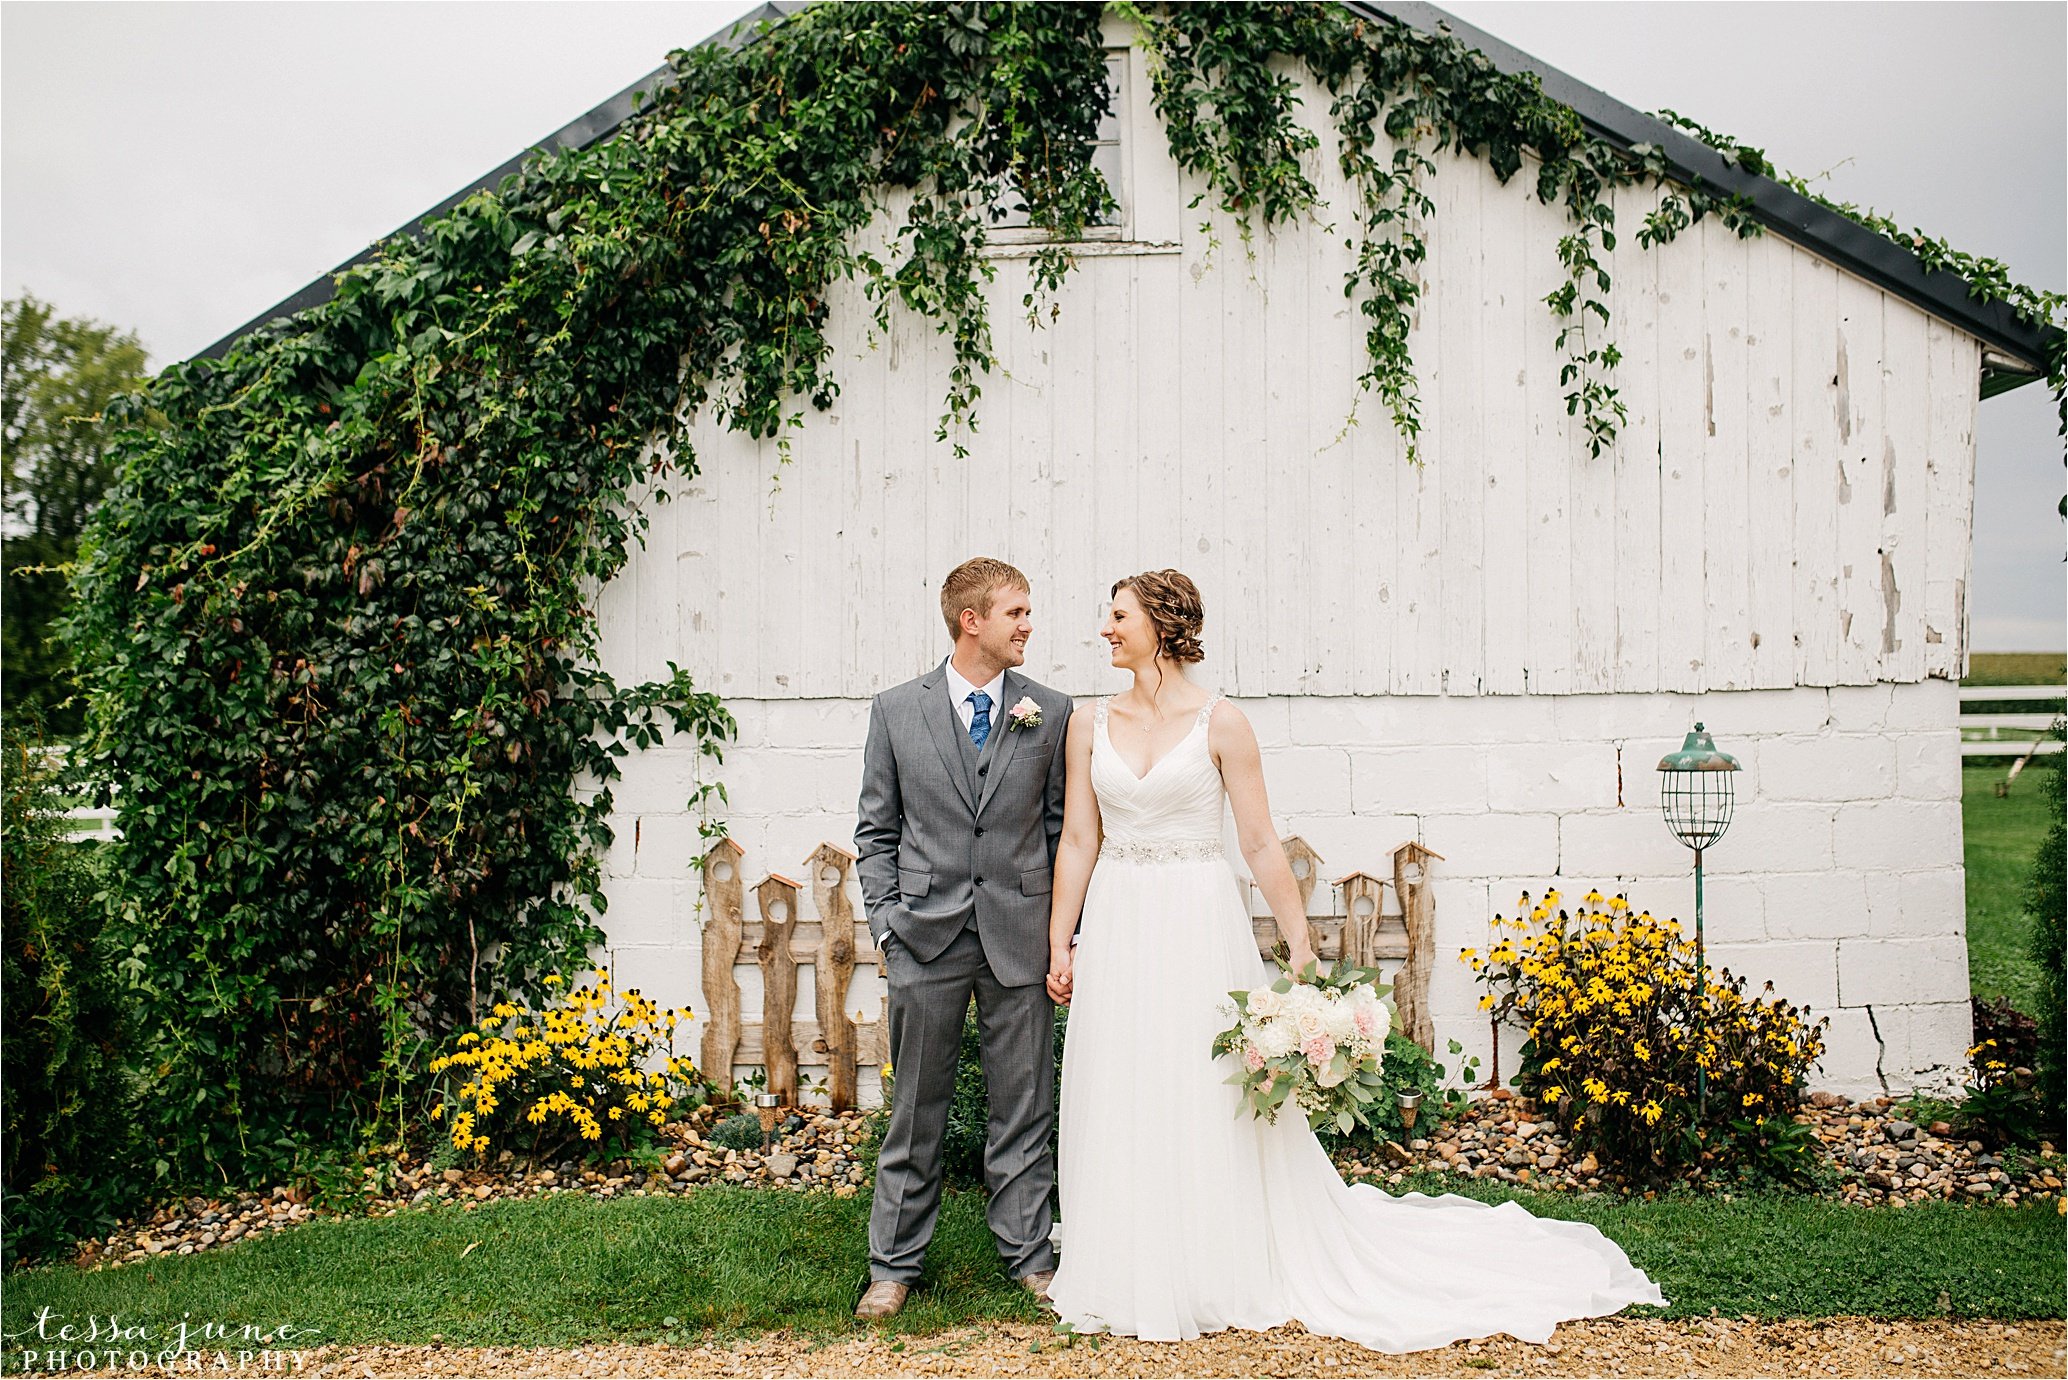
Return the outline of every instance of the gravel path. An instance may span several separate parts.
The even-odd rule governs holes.
[[[1393,1357],[1286,1327],[1266,1333],[1228,1332],[1183,1343],[1142,1343],[1112,1338],[1095,1350],[1083,1339],[1066,1348],[1055,1335],[1033,1324],[1000,1324],[897,1339],[881,1336],[811,1341],[777,1334],[724,1346],[591,1346],[567,1350],[368,1347],[310,1352],[299,1376],[428,1376],[1470,1376],[1933,1376],[2062,1375],[2068,1368],[2068,1326],[2061,1323],[1885,1322],[1861,1317],[1767,1322],[1736,1320],[1590,1320],[1562,1325],[1548,1344],[1537,1346],[1500,1338]]]

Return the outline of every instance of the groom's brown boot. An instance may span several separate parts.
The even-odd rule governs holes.
[[[872,1282],[855,1309],[857,1319],[874,1320],[895,1316],[901,1309],[909,1293],[909,1286],[895,1281],[882,1280]]]
[[[1020,1278],[1019,1283],[1031,1292],[1042,1305],[1053,1310],[1054,1306],[1049,1291],[1054,1275],[1054,1270],[1035,1272]]]

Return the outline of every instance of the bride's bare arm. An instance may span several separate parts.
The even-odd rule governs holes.
[[[1048,986],[1051,999],[1067,1005],[1070,994],[1073,960],[1071,946],[1102,837],[1096,794],[1091,781],[1092,705],[1080,705],[1073,710],[1065,732],[1066,774],[1063,824],[1053,864],[1051,911],[1051,958]]]
[[[1289,956],[1295,974],[1316,959],[1301,898],[1271,819],[1257,741],[1248,720],[1238,707],[1224,699],[1216,705],[1209,722],[1209,746],[1221,772],[1235,818],[1240,848],[1252,875],[1288,944]]]

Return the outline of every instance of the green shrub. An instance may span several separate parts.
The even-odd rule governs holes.
[[[89,845],[69,844],[57,802],[58,778],[29,739],[10,725],[0,745],[0,790],[5,795],[0,844],[4,848],[4,972],[0,972],[0,1010],[4,1010],[4,1037],[0,1037],[0,1104],[4,1104],[4,1169],[0,1169],[4,1255],[9,1262],[58,1250],[81,1236],[100,1234],[136,1202],[144,1186],[135,1118],[140,1095],[126,1060],[131,1021],[104,930],[105,916]]]
[[[1960,1136],[1986,1141],[1994,1147],[2033,1146],[2049,1135],[2035,1069],[2004,1058],[2000,1040],[1986,1037],[1967,1051],[1971,1067],[1964,1098],[1952,1120]]]
[[[1448,1112],[1442,1092],[1445,1068],[1433,1055],[1395,1029],[1387,1034],[1381,1068],[1382,1085],[1379,1094],[1365,1108],[1365,1115],[1351,1132],[1341,1133],[1326,1125],[1316,1133],[1331,1153],[1346,1146],[1369,1151],[1389,1141],[1402,1142],[1431,1134]],[[1413,1129],[1406,1127],[1399,1107],[1399,1095],[1405,1091],[1422,1094]]]
[[[2058,1145],[2064,1114],[2064,963],[2068,963],[2068,952],[2064,952],[2064,927],[2068,927],[2068,826],[2064,826],[2064,798],[2068,798],[2068,753],[2057,753],[2048,758],[2045,770],[2051,773],[2046,790],[2051,825],[2034,861],[2026,908],[2034,920],[2030,933],[2030,954],[2040,973],[2041,993],[2037,1011],[2038,1037],[2035,1070],[2044,1123]],[[2056,720],[2052,731],[2057,740],[2064,736],[2062,721]]]
[[[739,1151],[759,1150],[763,1144],[764,1132],[758,1116],[752,1113],[742,1113],[727,1118],[717,1124],[710,1136],[711,1142],[721,1148]]]
[[[1811,1173],[1819,1148],[1789,1129],[1809,1069],[1821,1054],[1827,1017],[1813,1022],[1779,996],[1744,997],[1745,981],[1725,967],[1700,975],[1678,921],[1632,912],[1626,897],[1589,892],[1578,916],[1559,908],[1560,893],[1553,889],[1534,905],[1524,892],[1516,919],[1494,918],[1500,936],[1484,960],[1470,947],[1460,953],[1489,988],[1480,1008],[1513,1013],[1528,1029],[1515,1085],[1551,1111],[1578,1151],[1594,1151],[1611,1174],[1644,1183],[1755,1161],[1790,1178]]]
[[[572,1150],[589,1159],[613,1159],[652,1142],[674,1108],[688,1110],[705,1102],[710,1088],[690,1058],[674,1053],[675,1029],[688,1011],[658,1006],[636,988],[614,989],[608,969],[596,968],[593,981],[573,988],[557,972],[541,979],[547,994],[533,1000],[500,1002],[429,1064],[431,1072],[448,1076],[447,1097],[432,1112],[455,1147],[482,1157],[499,1151],[520,1151],[536,1161]]]

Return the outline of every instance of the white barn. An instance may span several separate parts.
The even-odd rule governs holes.
[[[966,460],[932,437],[951,358],[929,323],[903,316],[875,340],[858,289],[834,301],[838,406],[806,417],[788,466],[765,444],[704,424],[696,438],[703,472],[651,512],[645,546],[598,599],[605,668],[622,681],[665,676],[671,660],[723,697],[741,728],[719,771],[746,880],[803,870],[822,841],[850,847],[869,698],[947,654],[936,594],[945,572],[970,554],[998,555],[1031,575],[1036,628],[1026,672],[1081,699],[1124,689],[1096,633],[1112,579],[1145,568],[1182,568],[1204,592],[1208,657],[1194,676],[1233,695],[1259,731],[1275,822],[1323,855],[1323,876],[1388,871],[1392,846],[1416,838],[1434,851],[1436,957],[1430,993],[1437,1034],[1487,1058],[1491,1033],[1458,948],[1487,945],[1490,918],[1526,888],[1629,890],[1633,903],[1692,922],[1691,856],[1661,823],[1655,765],[1699,718],[1740,762],[1735,823],[1705,858],[1709,958],[1833,1019],[1815,1085],[1854,1095],[1950,1084],[1970,1040],[1955,683],[1966,667],[1975,413],[1984,391],[2044,369],[2033,333],[1887,242],[1424,5],[1367,5],[1375,16],[1450,28],[1505,67],[1529,67],[1595,128],[1626,144],[1648,140],[1754,202],[1770,233],[1742,240],[1711,218],[1655,251],[1628,233],[1657,202],[1654,190],[1619,192],[1611,306],[1628,422],[1612,450],[1593,459],[1565,409],[1547,292],[1566,215],[1471,157],[1441,157],[1413,350],[1422,395],[1424,465],[1410,466],[1377,398],[1359,395],[1363,322],[1341,289],[1350,254],[1337,230],[1310,223],[1259,236],[1251,263],[1229,223],[1210,236],[1169,153],[1127,25],[1108,19],[1118,100],[1107,154],[1124,217],[1083,249],[1052,325],[1031,329],[1019,314],[1032,248],[999,233],[989,300],[1002,372],[987,380]],[[662,746],[623,759],[604,917],[619,977],[703,1012],[699,818],[684,807],[701,771],[693,747]],[[874,1020],[882,987],[865,965],[843,1005]],[[1310,172],[1340,206],[1331,131]],[[755,971],[741,966],[749,1018],[760,1011]],[[795,1015],[812,1020],[816,995],[803,977]]]

